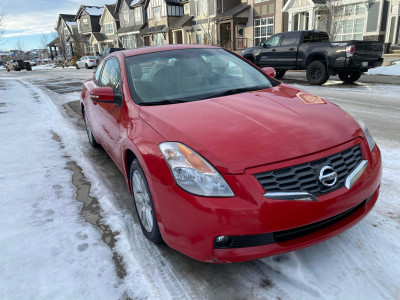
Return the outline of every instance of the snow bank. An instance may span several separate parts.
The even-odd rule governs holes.
[[[66,128],[66,123],[50,99],[37,90],[33,90],[30,85],[14,78],[7,80],[1,77],[0,102],[0,125],[2,129],[0,148],[0,196],[2,209],[0,211],[0,299],[105,299],[113,299],[122,298],[123,293],[114,269],[111,249],[102,240],[101,233],[95,228],[84,221],[80,215],[81,204],[76,201],[76,190],[71,181],[72,172],[66,168],[68,159],[62,145],[58,142],[56,132],[60,132],[60,128]]]
[[[383,75],[400,76],[400,61],[396,61],[393,65],[387,66],[383,66],[375,68],[369,69],[369,71],[364,74],[369,75]]]

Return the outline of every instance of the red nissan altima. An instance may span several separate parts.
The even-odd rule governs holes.
[[[238,55],[217,47],[193,45],[171,45],[142,48],[112,53],[103,60],[92,79],[84,83],[81,98],[81,107],[90,143],[94,148],[101,144],[124,175],[138,214],[141,228],[145,236],[155,243],[164,242],[174,249],[197,260],[208,262],[234,262],[250,260],[303,248],[325,240],[347,229],[358,222],[371,210],[378,198],[381,176],[381,157],[379,149],[364,123],[330,102],[273,79],[273,69],[261,70]]]

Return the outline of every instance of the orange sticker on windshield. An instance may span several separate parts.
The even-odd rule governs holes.
[[[301,92],[300,92],[296,94],[305,104],[325,104],[325,101],[321,98],[315,95],[307,93]]]

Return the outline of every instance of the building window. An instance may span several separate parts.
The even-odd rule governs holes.
[[[183,14],[183,7],[181,6],[176,6],[168,5],[168,15],[171,16],[182,16]]]
[[[265,41],[266,39],[272,35],[273,35],[274,29],[274,19],[275,18],[272,17],[268,18],[254,19],[254,45],[256,46],[260,45],[260,43]]]
[[[129,22],[129,13],[128,11],[124,11],[123,14],[123,22],[124,24],[128,24]]]
[[[189,14],[190,12],[190,8],[189,4],[185,4],[184,7],[184,12],[185,14]]]
[[[161,7],[156,7],[152,9],[152,13],[153,15],[154,21],[159,21],[161,17]]]
[[[343,26],[339,29],[337,34],[335,38],[335,41],[357,40],[362,40],[363,38],[364,26],[364,18],[360,18],[360,19],[347,20]]]
[[[89,26],[88,25],[88,21],[85,17],[85,19],[83,19],[83,29],[87,29]]]
[[[197,30],[195,34],[195,43],[198,44],[203,44],[204,42],[204,35],[202,31],[201,30]]]
[[[153,37],[154,45],[164,45],[164,38],[162,33],[157,33],[156,35],[155,33]]]
[[[134,13],[135,23],[138,24],[136,23],[141,23],[141,7],[138,7],[134,9]]]
[[[110,24],[105,24],[105,31],[106,35],[114,34],[114,28],[112,23],[108,23]]]
[[[197,0],[199,1],[195,1],[195,16],[201,16],[206,15],[207,9],[208,9],[208,5],[207,0]]]

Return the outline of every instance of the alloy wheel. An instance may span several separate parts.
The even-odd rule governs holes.
[[[153,213],[152,206],[149,194],[145,183],[143,178],[141,174],[138,170],[134,170],[132,177],[132,186],[134,198],[139,217],[143,226],[147,232],[152,232],[154,224],[153,217]]]

